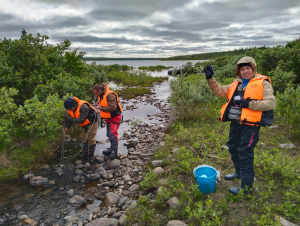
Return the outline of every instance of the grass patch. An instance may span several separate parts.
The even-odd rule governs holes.
[[[240,194],[235,197],[228,192],[229,187],[240,187],[240,180],[224,181],[224,175],[234,172],[234,167],[231,161],[229,152],[221,147],[227,143],[229,130],[229,123],[220,123],[218,119],[219,110],[221,106],[218,100],[207,105],[201,112],[201,117],[189,115],[189,119],[175,121],[171,127],[165,139],[165,145],[158,148],[153,160],[163,160],[164,175],[154,177],[150,163],[141,188],[146,191],[152,188],[162,186],[166,188],[162,193],[156,194],[155,198],[148,196],[141,197],[139,203],[135,208],[131,208],[126,214],[128,217],[127,222],[130,226],[135,223],[142,225],[165,225],[171,220],[180,220],[191,226],[200,225],[222,225],[228,226],[237,225],[280,225],[278,221],[274,220],[275,215],[279,215],[295,224],[300,224],[300,192],[299,159],[299,148],[288,150],[279,148],[279,144],[291,142],[299,146],[299,141],[292,140],[288,125],[281,124],[279,129],[261,128],[260,135],[260,140],[255,150],[255,160],[254,165],[256,173],[252,196]],[[221,180],[217,185],[215,192],[208,195],[200,192],[193,174],[193,168],[201,164],[206,164],[212,166],[221,172]],[[173,197],[178,197],[179,205],[175,208],[171,208],[166,202]],[[274,124],[280,124],[281,119],[275,119]],[[172,153],[172,148],[179,148],[178,152]],[[157,183],[164,178],[166,183]],[[198,109],[194,112],[198,112],[202,109]]]
[[[152,71],[160,71],[165,69],[174,68],[171,66],[157,65],[155,66],[142,66],[138,67],[139,70]]]
[[[138,87],[132,88],[134,87],[130,87],[120,90],[116,90],[116,93],[120,96],[121,96],[126,99],[130,99],[140,95],[147,94],[152,94],[151,90],[148,88],[142,87]]]

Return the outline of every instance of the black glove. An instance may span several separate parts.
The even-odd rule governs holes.
[[[204,70],[206,78],[207,79],[209,79],[213,77],[214,71],[213,73],[213,69],[210,65],[208,66],[204,69]]]
[[[65,122],[67,122],[71,121],[71,117],[66,116],[63,118]]]
[[[232,102],[242,108],[248,108],[249,106],[250,99],[243,99],[239,100],[235,100]]]

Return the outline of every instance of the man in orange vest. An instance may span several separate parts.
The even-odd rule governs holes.
[[[246,56],[240,59],[237,63],[235,71],[237,76],[230,85],[221,86],[213,77],[214,72],[213,71],[212,65],[205,68],[205,75],[209,86],[216,95],[227,98],[227,102],[222,106],[220,122],[231,121],[229,135],[229,139],[227,143],[235,169],[235,173],[233,174],[225,175],[225,180],[233,180],[236,178],[241,178],[241,184],[240,188],[230,188],[229,192],[237,196],[241,187],[246,194],[251,194],[250,188],[252,187],[255,175],[253,162],[254,160],[254,149],[259,139],[259,131],[261,126],[271,125],[273,122],[273,110],[276,104],[275,98],[273,94],[273,90],[270,79],[266,76],[257,74],[257,68],[255,60],[251,57]]]
[[[81,100],[76,97],[69,97],[65,100],[64,105],[65,109],[67,109],[70,116],[65,118],[66,123],[66,127],[63,131],[64,134],[69,130],[74,123],[77,123],[81,128],[81,133],[80,138],[83,144],[83,150],[84,154],[83,157],[90,159],[94,156],[94,153],[96,145],[97,121],[97,112],[88,102]],[[90,144],[90,149],[88,152],[88,147]]]
[[[103,83],[100,85],[98,84],[93,87],[93,91],[94,93],[98,98],[99,103],[98,101],[99,106],[95,108],[100,110],[101,119],[102,118],[104,118],[106,122],[107,126],[107,137],[108,137],[111,144],[111,147],[102,153],[112,159],[117,158],[118,152],[118,130],[121,120],[122,115],[121,114],[123,110],[122,109],[118,95],[116,93],[109,89],[109,85],[107,83]]]

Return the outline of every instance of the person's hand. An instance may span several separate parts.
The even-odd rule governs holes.
[[[214,66],[210,65],[208,66],[204,69],[205,75],[207,80],[213,77],[214,72],[213,71],[213,67]]]
[[[250,100],[248,99],[243,99],[239,100],[235,100],[232,102],[242,108],[248,108],[249,106],[249,104]]]
[[[65,134],[68,130],[68,128],[64,128],[66,129],[63,129],[63,134]]]
[[[69,122],[71,119],[71,117],[65,116],[64,119],[65,122]]]

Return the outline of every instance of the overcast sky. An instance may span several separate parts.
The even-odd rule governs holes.
[[[267,45],[268,46],[283,45],[288,41],[294,40],[300,36],[300,0],[194,0],[188,1],[178,0],[65,0],[0,0],[0,38],[7,38],[16,39],[20,37],[23,28],[29,33],[46,35],[50,37],[48,43],[58,43],[68,38],[72,43],[72,47],[87,52],[86,56],[112,57],[165,57],[200,53],[232,50],[236,48]]]

